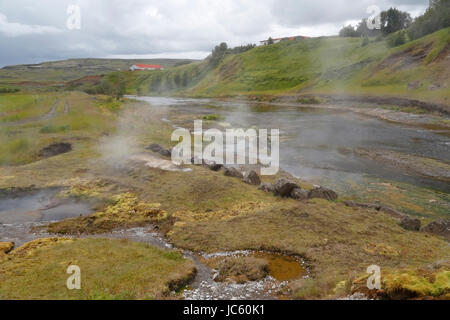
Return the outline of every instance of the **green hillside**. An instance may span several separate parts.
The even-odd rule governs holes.
[[[258,47],[240,54],[227,54],[217,67],[213,66],[208,59],[203,61],[177,67],[161,72],[151,72],[129,75],[128,93],[157,94],[171,94],[193,96],[218,96],[271,94],[336,94],[396,96],[448,104],[450,71],[450,27],[395,48],[388,47],[388,39],[381,40],[371,39],[370,44],[364,45],[361,38],[324,37],[295,41],[287,41],[268,46]]]
[[[150,64],[159,64],[166,68],[169,68],[179,64],[188,63],[195,60],[181,59],[69,59],[69,60],[46,62],[39,64],[31,64],[8,66],[0,69],[0,82],[35,81],[44,82],[48,81],[53,82],[69,81],[92,75],[100,75],[114,71],[121,70],[128,70],[130,66],[137,63]]]

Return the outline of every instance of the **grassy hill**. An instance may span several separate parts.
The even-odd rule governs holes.
[[[119,70],[127,70],[132,65],[137,63],[150,64],[159,64],[167,68],[173,67],[178,64],[187,63],[194,61],[186,59],[69,59],[69,60],[46,62],[39,64],[31,64],[8,66],[0,69],[0,82],[18,82],[19,85],[25,82],[58,82],[75,80],[86,76],[99,75]]]
[[[395,48],[389,47],[387,39],[377,41],[373,38],[368,45],[363,45],[362,39],[356,38],[324,37],[293,41],[288,41],[268,46],[258,47],[240,54],[228,54],[216,68],[206,60],[177,67],[161,72],[150,72],[129,76],[128,92],[137,93],[154,94],[158,93],[194,96],[213,96],[293,94],[338,94],[392,96],[403,97],[448,104],[450,71],[450,27]]]

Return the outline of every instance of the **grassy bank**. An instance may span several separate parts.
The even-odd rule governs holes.
[[[193,263],[183,258],[181,253],[174,251],[165,251],[143,244],[134,243],[123,240],[83,239],[40,239],[15,249],[0,261],[0,299],[96,299],[148,299],[163,298],[171,293],[170,291],[179,289],[193,274]],[[76,265],[80,267],[81,275],[81,290],[67,290],[66,281],[70,275],[65,270],[71,265]]]
[[[247,95],[312,94],[342,94],[407,97],[425,101],[448,104],[448,93],[449,63],[446,57],[449,51],[450,31],[448,28],[395,48],[390,48],[385,40],[378,41],[374,39],[367,45],[362,46],[362,40],[357,38],[322,37],[295,41],[288,41],[268,46],[258,47],[240,54],[228,54],[218,66],[211,65],[208,59],[204,61],[177,67],[161,72],[133,73],[128,83],[129,93],[152,94],[170,94],[211,97]]]

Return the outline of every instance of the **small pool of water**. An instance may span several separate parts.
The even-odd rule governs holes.
[[[32,222],[39,222],[56,221],[74,217],[88,215],[92,213],[92,206],[88,203],[70,200],[62,202],[54,199],[54,191],[38,191],[30,194],[0,198],[0,224],[16,224]]]
[[[294,257],[278,254],[262,252],[257,252],[251,255],[257,258],[261,258],[267,261],[269,270],[269,274],[274,278],[279,281],[287,281],[299,278],[306,275],[306,269],[303,265],[301,261]]]

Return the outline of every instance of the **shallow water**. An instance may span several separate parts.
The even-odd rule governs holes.
[[[35,193],[26,195],[14,196],[6,198],[0,198],[0,224],[17,224],[35,222],[57,221],[82,215],[88,215],[92,213],[91,205],[87,203],[71,201],[57,202],[53,199],[54,193],[49,191],[42,191]]]
[[[350,180],[354,181],[365,176],[390,179],[426,187],[445,192],[450,192],[450,184],[409,173],[397,168],[390,168],[371,160],[359,157],[347,152],[341,152],[346,148],[384,149],[441,160],[448,163],[450,159],[450,131],[446,130],[433,131],[389,122],[344,111],[315,108],[278,106],[266,104],[249,104],[238,102],[229,102],[207,99],[185,99],[150,97],[138,97],[139,100],[148,102],[153,107],[163,107],[167,112],[174,111],[185,113],[220,114],[223,118],[223,123],[229,123],[235,128],[280,129],[280,164],[282,168],[299,177],[308,179],[327,179],[344,183]]]

